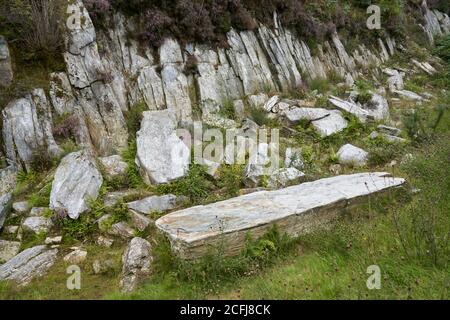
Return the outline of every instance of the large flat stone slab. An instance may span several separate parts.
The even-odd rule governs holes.
[[[171,242],[173,251],[183,258],[190,259],[202,256],[213,246],[224,244],[225,255],[229,256],[239,254],[244,246],[247,233],[251,232],[253,238],[257,239],[266,233],[273,225],[277,225],[282,232],[294,237],[307,233],[337,218],[343,209],[362,202],[365,197],[377,194],[405,183],[404,179],[390,177],[388,173],[358,173],[360,174],[338,176],[315,181],[275,191],[263,191],[250,194],[208,205],[194,207],[169,214],[156,221],[156,226],[168,236]]]

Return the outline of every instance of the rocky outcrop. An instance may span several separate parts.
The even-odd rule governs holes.
[[[198,206],[169,214],[156,221],[156,226],[169,237],[174,252],[184,258],[190,259],[200,257],[208,252],[209,248],[216,246],[220,246],[225,249],[224,256],[239,254],[244,247],[249,231],[254,239],[261,237],[274,225],[278,225],[281,232],[292,236],[296,236],[310,232],[326,224],[340,216],[341,210],[356,205],[365,198],[404,184],[404,179],[390,177],[387,173],[360,173],[352,175],[340,176],[314,181],[275,191],[265,191],[253,193],[228,200],[204,206]]]
[[[176,113],[170,110],[164,110],[162,111],[149,111],[144,113],[140,131],[137,134],[137,149],[136,162],[140,168],[141,174],[145,182],[149,184],[163,184],[185,176],[189,170],[190,150],[184,142],[177,136],[176,132],[178,123]]]
[[[151,273],[151,265],[153,261],[151,244],[144,239],[136,237],[132,239],[125,251],[122,257],[123,266],[122,273],[122,278],[120,282],[120,285],[122,292],[130,292],[136,289],[140,281]]]
[[[50,107],[43,89],[38,89],[34,90],[24,98],[13,101],[7,105],[3,112],[3,137],[8,161],[15,166],[30,169],[34,156],[39,152],[43,157],[46,153],[48,157],[55,157],[61,152],[55,141],[52,132],[52,117]]]
[[[436,36],[441,36],[441,35],[450,33],[450,18],[447,14],[440,12],[437,10],[431,10],[428,8],[427,1],[425,0],[422,3],[422,9],[424,16],[425,23],[422,27],[426,34],[430,43],[434,45],[434,40]]]
[[[46,245],[41,245],[24,250],[19,254],[4,264],[0,266],[0,280],[8,280],[17,282],[20,285],[25,285],[35,278],[43,276],[53,265],[57,259],[58,249],[47,249]]]
[[[52,210],[65,212],[73,219],[77,219],[81,213],[85,212],[88,208],[89,201],[96,199],[103,181],[101,174],[96,165],[95,160],[89,152],[85,151],[81,151],[70,154],[63,158],[56,171],[52,187],[50,198],[50,207]]]
[[[0,228],[1,230],[6,219],[7,215],[10,211],[12,203],[12,194],[8,193],[6,194],[0,195]]]
[[[12,84],[14,74],[13,74],[11,58],[9,50],[8,45],[5,38],[4,37],[0,35],[0,87],[8,87]]]
[[[167,108],[176,114],[176,119],[182,123],[188,123],[192,122],[192,107],[189,95],[189,87],[188,80],[183,71],[184,67],[184,61],[180,46],[178,42],[172,39],[166,39],[160,48],[159,53],[161,68],[161,76],[163,85]]]

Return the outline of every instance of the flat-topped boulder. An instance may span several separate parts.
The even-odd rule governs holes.
[[[338,176],[305,183],[287,188],[274,191],[263,191],[250,194],[204,206],[199,206],[171,213],[157,220],[155,225],[167,235],[171,242],[173,251],[182,258],[189,259],[197,258],[206,254],[210,248],[224,244],[226,257],[239,254],[244,247],[246,236],[250,232],[253,238],[257,239],[269,231],[272,226],[277,225],[282,232],[294,237],[307,233],[338,218],[343,208],[351,207],[362,202],[365,198],[404,184],[404,179],[391,177],[388,173],[378,172]]]

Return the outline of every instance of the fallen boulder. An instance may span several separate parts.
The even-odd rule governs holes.
[[[93,157],[86,151],[82,151],[69,154],[63,158],[56,171],[52,187],[50,198],[50,209],[57,211],[64,211],[73,219],[77,219],[80,214],[88,210],[88,204],[90,200],[95,200],[98,196],[100,188],[103,182],[102,176],[96,165]]]
[[[259,238],[269,231],[274,225],[278,225],[280,231],[294,237],[307,233],[330,222],[339,217],[342,209],[351,207],[363,201],[367,196],[371,196],[401,185],[405,183],[404,179],[391,177],[388,173],[381,173],[362,173],[332,177],[302,184],[279,190],[257,192],[220,202],[203,206],[199,206],[168,214],[156,221],[156,227],[166,234],[170,240],[174,252],[183,258],[189,259],[201,257],[206,254],[211,247],[223,245],[225,256],[238,255],[245,246],[247,234],[250,232],[253,238]]]
[[[358,166],[364,166],[366,163],[368,159],[368,153],[362,149],[361,149],[350,144],[347,144],[340,148],[341,149],[337,152],[338,160],[339,158],[339,163],[343,165]]]

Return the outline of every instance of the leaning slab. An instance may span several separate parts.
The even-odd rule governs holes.
[[[198,206],[166,215],[156,221],[156,226],[167,235],[171,242],[173,251],[181,257],[187,259],[194,259],[206,254],[211,248],[224,244],[225,251],[224,255],[230,256],[239,254],[245,245],[246,236],[250,232],[253,238],[258,238],[262,236],[274,225],[278,225],[280,231],[294,237],[307,233],[337,218],[342,210],[364,201],[366,197],[377,194],[405,183],[404,179],[390,177],[388,173],[358,173],[360,174],[338,176],[307,183],[275,191],[262,191],[204,206]]]
[[[98,197],[99,191],[103,182],[102,176],[96,165],[96,162],[90,153],[86,151],[81,151],[72,153],[63,158],[56,171],[52,187],[50,198],[50,209],[57,211],[61,210],[65,212],[73,219],[78,219],[79,215],[89,209],[89,201],[94,200]]]
[[[163,184],[185,176],[188,172],[190,160],[190,150],[182,140],[176,135],[177,123],[176,115],[173,111],[167,110],[149,111],[143,113],[143,118],[141,126],[141,130],[137,133],[137,148],[136,163],[140,168],[141,174],[145,182],[149,184]]]

